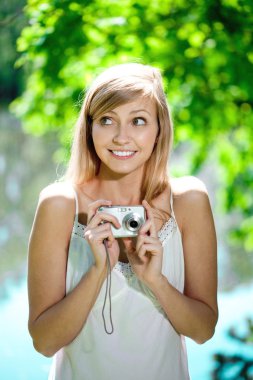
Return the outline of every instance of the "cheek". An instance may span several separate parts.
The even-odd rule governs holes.
[[[99,146],[104,143],[108,139],[108,135],[109,135],[107,130],[100,128],[95,125],[94,125],[92,129],[92,137],[95,148],[97,146]]]
[[[151,152],[152,150],[156,140],[157,135],[157,131],[155,130],[145,131],[142,135],[139,136],[139,141],[142,145],[146,146],[146,148],[150,147]]]
[[[100,159],[101,142],[103,141],[103,137],[102,137],[100,132],[97,127],[93,127],[92,132],[92,138],[94,147],[96,152]]]
[[[110,124],[106,125],[95,124],[95,122],[92,127],[92,135],[107,135],[108,133],[110,134],[114,132],[115,132],[115,127],[116,129],[115,123]]]
[[[92,131],[92,136],[93,140],[95,140],[99,137],[100,133],[100,131],[99,127],[95,124],[92,126],[92,130],[91,133]]]

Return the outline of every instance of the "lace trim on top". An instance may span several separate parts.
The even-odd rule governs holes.
[[[84,231],[86,226],[82,224],[78,223],[80,222],[75,221],[73,227],[72,233],[77,236],[82,238],[85,239],[84,236]]]
[[[133,271],[130,263],[126,263],[118,261],[115,265],[113,269],[114,269],[121,273],[127,279],[125,280],[129,280],[133,277],[134,273]]]
[[[172,216],[162,227],[158,232],[158,237],[162,244],[163,244],[172,233],[173,231],[176,227],[177,226],[174,218]]]
[[[161,229],[158,232],[158,237],[162,244],[164,244],[171,234],[176,227],[176,223],[173,217],[172,217],[166,222],[165,222]],[[114,267],[114,269],[123,274],[126,279],[129,281],[134,274],[130,263],[126,263],[118,261]],[[73,234],[84,239],[84,231],[86,226],[83,225],[76,221],[74,223],[73,230]]]

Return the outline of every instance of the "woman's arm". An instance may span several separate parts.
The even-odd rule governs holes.
[[[182,294],[173,287],[162,274],[159,279],[148,285],[161,304],[170,321],[178,333],[194,339],[197,343],[203,343],[212,337],[218,317],[217,296],[217,247],[215,229],[208,196],[205,188],[199,180],[191,178],[187,188],[183,186],[175,198],[174,204],[174,208],[177,220],[181,225],[182,236],[185,264],[185,285],[184,294]]]
[[[47,356],[51,356],[62,347],[70,343],[78,334],[82,328],[97,297],[105,278],[105,273],[94,265],[84,276],[75,289],[66,296],[65,292],[66,270],[68,250],[73,224],[75,209],[75,200],[72,194],[58,185],[52,185],[45,189],[41,194],[31,234],[29,246],[28,275],[29,310],[29,328],[36,350]]]

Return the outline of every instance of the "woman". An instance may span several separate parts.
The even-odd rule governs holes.
[[[29,328],[36,350],[47,356],[55,356],[49,379],[121,380],[184,380],[189,378],[184,340],[184,335],[201,344],[212,337],[217,320],[216,238],[212,214],[205,186],[197,178],[189,177],[173,179],[168,176],[167,163],[172,143],[172,126],[159,71],[152,67],[139,64],[125,64],[109,68],[97,78],[87,92],[76,128],[71,157],[65,181],[45,188],[41,193],[29,244]],[[146,212],[146,219],[141,226],[136,237],[121,237],[116,239],[112,231],[122,228],[118,217],[105,211],[100,211],[100,206],[127,206],[142,205]],[[111,304],[110,311],[103,306],[109,292]]]

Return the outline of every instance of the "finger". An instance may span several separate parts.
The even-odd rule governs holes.
[[[121,225],[120,224],[117,218],[114,216],[105,212],[97,212],[93,217],[89,224],[89,228],[93,228],[104,222],[109,222],[113,224],[116,228],[120,228]]]
[[[151,223],[152,223],[150,219],[148,219],[142,226],[139,231],[139,235],[142,235],[147,234],[148,230],[149,232],[151,228]]]
[[[100,243],[104,241],[106,238],[109,242],[113,243],[115,240],[115,239],[112,233],[110,224],[106,225],[102,225],[95,229],[87,229],[84,235],[86,240],[92,245],[95,243]]]
[[[159,239],[160,238],[150,236],[148,235],[144,235],[142,241],[143,239],[143,243],[146,244],[157,244],[157,246],[161,246],[162,248],[162,245]]]
[[[104,205],[109,206],[112,204],[112,201],[108,200],[97,200],[97,201],[90,203],[88,206],[87,220],[88,220],[87,224],[89,223],[92,218],[93,218],[96,213],[98,208]]]
[[[148,245],[148,244],[153,246],[156,247],[157,252],[162,250],[162,245],[159,240],[160,239],[155,238],[145,235],[139,240],[136,246],[136,250],[138,253],[141,249],[143,245]]]
[[[141,248],[138,253],[138,256],[141,258],[143,258],[146,254],[147,253],[151,254],[153,256],[159,256],[161,251],[159,247],[157,245],[153,244],[143,244]]]
[[[93,228],[90,227],[90,225],[85,228],[84,233],[85,234],[87,232],[91,231],[91,232],[96,234],[97,233],[104,231],[110,231],[111,229],[111,225],[108,221],[108,223],[99,224],[99,225]]]
[[[160,242],[156,239],[149,236],[143,236],[143,238],[139,240],[139,241],[136,247],[137,254],[143,255],[143,249],[146,253],[148,250],[148,248],[151,248],[158,253],[162,251],[162,246]]]
[[[145,263],[145,260],[146,262],[148,258],[145,256],[146,252],[146,250],[142,248],[140,248],[140,250],[138,252],[136,251],[129,253],[131,252],[127,252],[127,256],[129,260],[130,263],[136,264]]]
[[[136,251],[139,252],[139,249],[140,251],[142,244],[143,246],[145,235],[139,235],[138,238],[136,245]]]
[[[104,241],[104,245],[105,243],[108,250],[109,249],[113,246],[113,241],[108,240],[110,239],[105,239]]]
[[[144,245],[143,245],[139,251],[137,255],[139,259],[143,262],[145,261],[146,258],[147,260],[146,254],[147,252]]]
[[[150,236],[155,237],[157,236],[157,232],[155,224],[155,220],[153,214],[152,208],[145,199],[144,201],[143,199],[142,203],[146,210],[148,219],[151,221],[150,234]]]
[[[104,244],[106,245],[107,249],[110,249],[112,247],[113,243],[115,240],[115,238],[112,242],[112,240],[108,238],[104,240]]]

